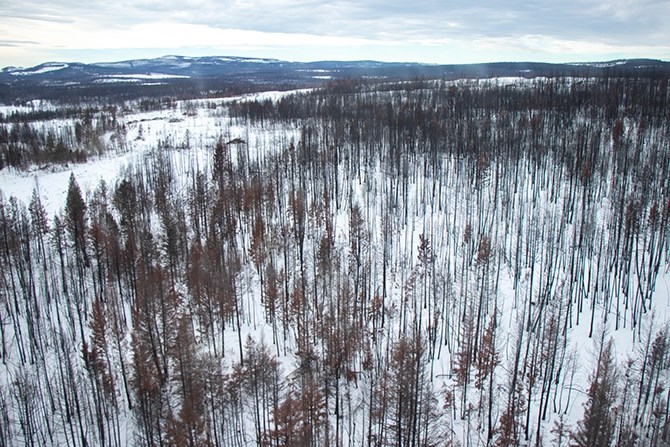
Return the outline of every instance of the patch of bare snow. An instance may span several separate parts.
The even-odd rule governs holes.
[[[60,70],[68,67],[68,64],[47,64],[35,70],[29,71],[15,71],[11,72],[12,75],[17,76],[25,76],[41,74]]]

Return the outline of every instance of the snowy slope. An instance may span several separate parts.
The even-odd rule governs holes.
[[[666,392],[655,392],[634,411],[644,383],[667,386],[670,376],[665,345],[670,293],[668,230],[660,224],[668,197],[663,187],[649,188],[643,178],[662,186],[666,180],[639,169],[615,174],[625,164],[611,155],[630,150],[638,166],[667,159],[667,122],[642,126],[635,114],[608,121],[598,103],[562,108],[559,100],[604,89],[597,81],[505,78],[487,80],[375,85],[354,92],[300,91],[295,95],[273,92],[237,98],[179,101],[152,111],[139,111],[140,103],[128,104],[115,118],[125,129],[124,143],[87,163],[25,171],[0,170],[3,204],[13,195],[27,205],[36,185],[50,221],[65,208],[72,173],[90,204],[104,179],[111,197],[124,180],[147,192],[149,206],[128,217],[111,198],[108,204],[126,253],[133,247],[128,219],[137,221],[137,256],[132,263],[144,280],[99,280],[96,262],[82,268],[75,240],[67,239],[69,293],[62,291],[59,261],[52,241],[45,273],[35,258],[35,296],[45,298],[40,284],[50,284],[55,300],[39,306],[47,317],[32,320],[31,288],[23,289],[22,314],[4,314],[6,360],[1,368],[0,408],[11,415],[11,439],[19,444],[32,436],[22,431],[18,383],[59,385],[78,373],[83,392],[61,396],[67,402],[82,398],[83,422],[67,423],[64,409],[48,410],[49,390],[36,392],[34,438],[49,444],[83,444],[68,428],[79,423],[89,444],[100,445],[100,424],[107,429],[106,445],[130,444],[185,434],[220,445],[254,444],[266,438],[272,445],[331,442],[343,445],[395,445],[403,427],[415,425],[415,441],[487,446],[504,439],[504,418],[514,421],[511,445],[549,445],[557,439],[557,422],[566,423],[564,436],[578,429],[605,340],[614,339],[614,360],[618,366],[616,436],[623,436],[632,416],[643,445],[658,445],[662,419],[650,410],[667,402]],[[117,385],[102,409],[89,394],[103,391],[105,382],[84,366],[82,351],[95,343],[91,321],[101,282],[108,288],[102,305],[108,321],[123,320],[119,348],[109,347],[108,373]],[[164,374],[140,342],[147,320],[165,337],[166,381],[156,388],[131,384],[130,398],[123,393],[121,360],[135,373],[145,366],[157,376]],[[205,365],[192,371],[213,399],[192,423],[184,411],[191,397],[177,367],[189,368],[181,342]],[[67,349],[45,337],[33,350],[48,353],[44,362],[21,361],[20,350],[30,353],[33,328],[65,337]],[[279,381],[251,368],[268,353],[278,363]],[[14,263],[3,278],[5,298],[29,263]],[[215,299],[234,296],[220,316],[207,315],[209,293]],[[178,297],[175,307],[147,316],[148,309],[166,297]],[[571,156],[586,147],[597,151],[576,171]],[[73,357],[73,373],[68,375],[59,348]],[[198,181],[203,182],[203,213],[195,200]],[[78,267],[86,272],[80,289],[73,273]],[[185,241],[171,240],[185,222]],[[251,383],[254,373],[266,378],[262,388]],[[519,106],[528,91],[540,99]],[[166,289],[159,292],[146,286],[156,280]],[[57,427],[50,442],[45,420]],[[637,154],[633,141],[644,142],[646,150]],[[84,323],[77,321],[78,306],[84,306]],[[148,262],[155,267],[151,274],[141,271]],[[152,411],[160,424],[142,417]],[[203,291],[192,285],[205,276]],[[481,144],[466,148],[468,136]],[[172,260],[170,244],[181,247]],[[107,329],[110,344],[119,336]],[[627,218],[620,228],[617,212]],[[269,361],[260,371],[274,371]]]

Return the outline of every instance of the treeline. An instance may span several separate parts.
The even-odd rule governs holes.
[[[162,79],[158,82],[96,82],[96,78],[86,78],[74,79],[70,82],[66,80],[58,82],[37,84],[29,79],[7,83],[0,83],[0,103],[7,104],[21,105],[33,100],[47,100],[64,107],[77,107],[83,103],[104,103],[119,104],[144,98],[157,99],[168,97],[184,100],[207,97],[218,98],[274,90],[286,91],[300,87],[315,87],[321,85],[323,81],[308,79],[249,79],[248,72],[241,75],[213,77],[200,77],[191,79],[173,78]]]
[[[9,168],[24,170],[31,166],[58,165],[70,163],[85,163],[90,155],[101,155],[108,149],[104,137],[109,132],[114,132],[115,136],[123,139],[125,132],[123,125],[117,122],[117,107],[111,106],[102,111],[92,107],[75,110],[54,110],[16,111],[0,120],[0,169]],[[54,125],[51,121],[59,124]]]
[[[63,209],[50,217],[36,188],[28,205],[7,197],[0,204],[0,282],[3,376],[0,386],[0,445],[222,445],[369,445],[373,446],[486,445],[668,445],[670,368],[668,327],[653,312],[667,297],[654,289],[670,263],[669,121],[657,117],[670,95],[662,80],[539,80],[519,86],[480,82],[422,82],[384,86],[347,83],[274,101],[231,104],[231,125],[301,125],[301,137],[282,148],[256,148],[239,141],[177,151],[160,148],[120,173],[118,180],[83,193],[72,175]],[[593,338],[593,359],[584,350],[585,338]],[[612,341],[634,340],[630,352]]]

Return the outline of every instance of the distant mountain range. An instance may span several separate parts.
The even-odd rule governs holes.
[[[0,101],[7,102],[38,97],[82,97],[127,96],[167,94],[192,96],[209,92],[250,91],[271,88],[289,88],[317,86],[333,80],[371,78],[394,80],[421,78],[435,78],[452,79],[463,78],[563,76],[596,77],[610,76],[655,77],[670,77],[670,62],[647,59],[618,60],[605,62],[560,64],[524,62],[510,62],[459,65],[445,65],[410,63],[392,63],[372,61],[349,61],[291,62],[273,59],[230,57],[200,57],[166,56],[161,58],[90,64],[50,62],[28,68],[6,67],[0,71]]]

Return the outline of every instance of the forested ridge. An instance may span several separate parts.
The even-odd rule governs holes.
[[[190,132],[183,141],[168,135],[121,169],[116,179],[83,191],[74,173],[57,212],[48,213],[38,186],[27,200],[0,195],[0,445],[137,446],[349,445],[394,446],[660,446],[670,444],[670,336],[667,322],[670,276],[670,90],[666,79],[604,78],[539,78],[532,80],[413,81],[393,83],[338,81],[316,90],[261,99],[180,103],[162,100],[85,107],[58,113],[5,116],[0,121],[0,169],[18,170],[37,165],[55,168],[131,151],[144,129],[124,118],[134,112],[184,107],[184,114],[210,114],[222,129],[214,142]],[[267,131],[277,136],[273,144],[254,136]]]

